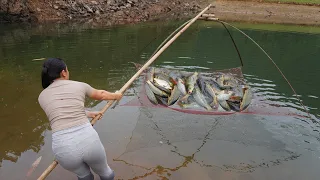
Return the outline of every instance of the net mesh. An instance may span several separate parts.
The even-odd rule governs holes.
[[[253,99],[248,108],[241,112],[230,111],[226,111],[221,108],[214,110],[208,111],[203,108],[199,109],[186,109],[182,108],[176,103],[171,106],[167,106],[160,104],[156,105],[150,102],[147,96],[144,84],[146,83],[146,70],[140,78],[141,81],[139,85],[140,87],[135,89],[135,97],[130,101],[121,106],[136,106],[156,108],[165,108],[180,112],[189,114],[208,115],[229,115],[237,113],[252,114],[270,115],[281,116],[295,116],[306,117],[306,115],[293,112],[286,108],[280,108],[273,102],[268,100],[261,96],[255,96],[253,87]],[[218,75],[225,74],[231,75],[239,80],[244,84],[247,84],[244,78],[241,67],[232,68],[228,69],[218,70],[211,72],[201,72],[202,75],[209,77],[214,77]],[[138,70],[143,66],[141,64],[133,63]],[[163,68],[156,68],[159,69],[165,69]]]
[[[134,90],[134,95],[132,100],[120,106],[133,106],[139,109],[139,114],[130,139],[123,153],[113,160],[126,164],[138,169],[135,173],[136,177],[130,178],[136,179],[155,176],[162,178],[167,178],[174,172],[193,163],[200,165],[202,167],[238,172],[252,172],[256,168],[266,167],[278,165],[275,161],[282,162],[298,159],[299,155],[285,149],[281,142],[276,140],[259,122],[264,120],[271,115],[277,115],[270,119],[270,123],[280,127],[279,122],[284,120],[289,121],[292,114],[284,108],[272,106],[265,106],[269,103],[259,106],[259,102],[265,100],[257,96],[253,97],[254,101],[250,105],[246,112],[208,111],[206,110],[182,109],[176,106],[155,105],[151,103],[146,95],[144,87],[146,80],[146,74],[142,74],[137,82],[136,86],[130,90]],[[245,81],[240,67],[230,69],[204,73],[202,74],[212,75],[220,73],[230,74],[244,81]],[[142,66],[136,63],[137,70]],[[286,115],[286,117],[278,116],[280,115]],[[225,154],[228,149],[228,156]]]

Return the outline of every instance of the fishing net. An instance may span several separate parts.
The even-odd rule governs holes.
[[[190,114],[198,114],[213,115],[217,115],[232,114],[236,112],[232,111],[226,111],[222,109],[221,108],[210,111],[200,108],[183,108],[178,105],[178,103],[174,103],[173,105],[169,106],[161,104],[156,105],[151,102],[148,98],[146,94],[146,90],[144,85],[146,82],[146,76],[147,69],[142,76],[141,80],[142,78],[141,86],[136,94],[138,96],[132,100],[122,105],[123,106],[140,106],[158,108],[168,108],[172,110]],[[243,73],[242,75],[241,67],[235,67],[237,68],[226,69],[208,73],[209,72],[205,72],[201,73],[202,76],[209,77],[213,77],[218,76],[222,74],[227,74],[232,76],[243,82],[244,82]],[[170,71],[170,69],[162,68],[155,68],[159,71]],[[139,64],[134,64],[138,70],[142,66]],[[180,71],[185,73],[187,73],[184,71]]]
[[[151,102],[150,101],[147,96],[145,86],[147,75],[147,69],[140,78],[139,88],[135,88],[135,93],[134,98],[130,101],[121,106],[136,106],[156,108],[166,108],[171,110],[180,112],[188,114],[209,115],[230,115],[236,113],[253,114],[270,115],[274,115],[301,116],[305,117],[305,114],[298,114],[294,112],[287,108],[278,108],[281,106],[274,103],[274,101],[270,101],[262,96],[255,95],[255,90],[256,89],[252,88],[253,93],[252,96],[252,100],[247,109],[241,112],[231,111],[227,111],[220,107],[209,111],[204,108],[183,108],[176,103],[170,106],[165,105],[161,104],[156,105]],[[209,72],[201,72],[200,75],[207,77],[214,77],[218,76],[225,75],[231,76],[237,79],[240,84],[239,85],[248,85],[243,75],[241,66],[234,68],[220,70],[217,70]],[[163,70],[170,71],[175,69],[159,68],[155,68],[161,71]],[[137,69],[140,69],[143,65],[135,63],[134,64]]]
[[[297,159],[299,155],[288,150],[267,131],[260,122],[265,120],[271,115],[275,115],[270,120],[270,124],[274,124],[274,126],[282,126],[278,122],[291,120],[290,115],[294,115],[284,108],[280,108],[276,105],[268,104],[267,100],[253,94],[254,100],[244,112],[226,111],[222,109],[209,111],[205,109],[184,109],[175,104],[171,106],[157,105],[151,103],[146,94],[145,88],[146,78],[146,72],[137,81],[135,87],[129,90],[134,89],[133,99],[120,106],[128,106],[137,108],[138,116],[129,141],[123,153],[114,159],[114,161],[128,165],[132,170],[134,176],[122,177],[125,179],[134,179],[147,178],[156,179],[156,177],[164,179],[169,178],[172,173],[179,171],[188,166],[193,167],[199,167],[211,169],[244,173],[253,171],[258,168],[275,166],[284,162]],[[202,75],[209,76],[214,76],[218,74],[229,74],[246,83],[240,66],[232,69],[220,70],[212,72],[201,72]],[[137,70],[142,66],[136,63]],[[199,170],[199,175],[203,174],[203,170]],[[193,173],[198,171],[194,169]]]

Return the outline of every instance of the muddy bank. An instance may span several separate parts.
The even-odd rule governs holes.
[[[270,23],[285,24],[313,25],[320,25],[320,7],[316,5],[313,6],[309,5],[283,4],[275,3],[266,3],[250,1],[233,1],[219,0],[214,3],[216,7],[210,10],[211,12],[216,14],[221,20],[248,22]]]
[[[14,1],[4,0],[0,0],[0,23],[9,22],[36,22],[41,23],[54,21],[55,22],[84,22],[100,26],[101,25],[123,24],[140,22],[144,21],[157,20],[189,18],[211,3],[216,6],[209,11],[216,14],[221,20],[234,21],[268,23],[294,24],[313,25],[320,25],[320,6],[288,4],[270,3],[259,2],[255,0],[251,1],[247,1],[235,0],[236,1],[224,0],[213,1],[211,0],[162,0],[81,0],[77,1],[73,0],[48,0],[44,1],[38,0],[18,0]]]
[[[199,12],[200,8],[198,1],[182,0],[137,0],[76,0],[48,0],[44,1],[40,0],[20,0],[14,1],[4,0],[0,0],[0,22],[42,22],[53,21],[58,22],[75,21],[91,21],[102,24],[118,24],[144,21],[152,19],[163,18],[168,16],[175,17],[187,16]]]

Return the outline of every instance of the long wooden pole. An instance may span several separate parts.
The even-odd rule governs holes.
[[[161,53],[167,49],[184,31],[188,28],[205,12],[211,7],[211,4],[208,6],[195,17],[182,29],[173,37],[161,48],[160,48],[158,52],[153,55],[147,62],[144,66],[142,66],[139,70],[119,91],[119,93],[123,94],[140,74],[152,63],[156,60],[155,59],[159,57]],[[38,180],[42,180],[46,178],[50,173],[58,164],[58,163],[55,159],[51,164],[42,174],[38,179]],[[106,112],[109,107],[114,103],[114,100],[110,100],[112,101],[108,101],[108,102],[100,112],[102,113],[91,120],[91,124],[94,125],[98,119],[102,116],[102,114]]]

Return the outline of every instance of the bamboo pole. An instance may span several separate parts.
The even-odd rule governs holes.
[[[156,53],[143,65],[135,75],[131,77],[131,78],[118,92],[122,94],[125,92],[134,81],[151,63],[155,61],[156,58],[160,56],[160,54],[164,51],[188,28],[205,12],[211,7],[211,4],[208,6],[195,17],[182,29],[172,38]],[[42,174],[37,180],[42,180],[46,178],[50,173],[58,164],[58,163],[55,159],[51,164]],[[102,112],[90,121],[93,126],[99,118],[103,115],[102,114],[106,112],[106,111],[114,102],[114,100],[110,100],[104,107],[100,112]]]
[[[202,14],[201,17],[215,17],[215,14]]]
[[[220,18],[210,17],[199,17],[199,20],[212,21],[218,21],[219,19]]]

